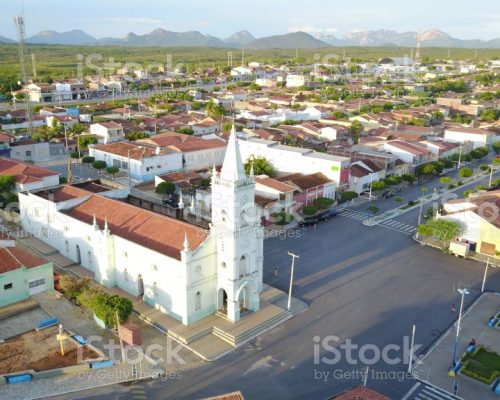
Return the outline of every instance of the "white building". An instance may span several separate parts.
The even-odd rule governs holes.
[[[123,127],[119,124],[112,121],[107,122],[103,122],[97,123],[90,125],[90,134],[97,136],[99,143],[106,143],[123,139],[124,137],[124,132]]]
[[[305,85],[306,81],[306,77],[302,75],[290,74],[289,73],[286,77],[286,87],[300,87]]]
[[[462,143],[469,142],[473,142],[473,149],[480,147],[488,146],[495,141],[495,134],[491,132],[482,129],[472,128],[460,128],[452,128],[446,129],[444,135],[444,139],[448,141]]]
[[[162,149],[152,146],[142,146],[136,143],[122,142],[116,142],[112,143],[89,146],[89,155],[97,160],[102,160],[106,162],[108,166],[113,166],[130,173],[131,178],[136,181],[150,181],[154,180],[155,175],[182,170],[182,153],[177,152],[169,149]]]
[[[350,159],[346,157],[331,155],[314,151],[310,149],[282,145],[278,142],[253,138],[246,140],[239,140],[239,146],[243,159],[247,160],[253,156],[260,156],[265,158],[271,163],[275,170],[284,173],[301,173],[308,174],[320,172],[336,183],[337,187],[348,184]]]
[[[235,135],[233,129],[220,175],[214,171],[211,188],[214,199],[211,230],[207,231],[180,221],[136,207],[115,198],[126,198],[128,189],[96,193],[68,185],[46,190],[20,193],[21,220],[23,228],[57,249],[62,254],[80,264],[92,273],[96,281],[108,287],[117,286],[135,296],[140,296],[147,303],[187,325],[220,310],[232,321],[240,320],[240,309],[258,311],[260,304],[259,294],[262,290],[263,233],[254,208],[254,177],[245,175]]]
[[[0,176],[13,176],[15,179],[15,188],[16,192],[39,189],[59,185],[59,173],[48,169],[40,168],[32,164],[29,164],[9,158],[2,158],[0,160]]]

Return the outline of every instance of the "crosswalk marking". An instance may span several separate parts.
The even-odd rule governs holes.
[[[450,393],[446,391],[428,384],[424,384],[423,382],[418,382],[403,398],[403,400],[461,400],[461,398]]]
[[[381,227],[394,230],[402,233],[408,235],[410,235],[416,231],[415,227],[406,223],[400,222],[395,220],[389,219],[376,225]],[[343,208],[344,209],[339,209],[339,215],[344,217],[359,221],[361,222],[368,218],[372,217],[370,214],[364,213],[360,211],[347,209]]]

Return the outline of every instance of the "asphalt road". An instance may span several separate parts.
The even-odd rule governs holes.
[[[294,295],[309,304],[308,310],[222,359],[184,373],[181,379],[144,383],[140,385],[147,399],[195,399],[240,389],[248,399],[325,399],[361,382],[364,364],[354,350],[353,355],[354,364],[347,362],[347,355],[343,351],[341,360],[334,365],[316,364],[314,358],[314,337],[332,335],[339,337],[337,345],[349,339],[356,345],[372,344],[380,349],[389,344],[403,345],[403,337],[410,334],[412,325],[416,324],[416,344],[421,345],[417,353],[424,351],[451,325],[457,315],[451,311],[451,305],[459,302],[457,285],[466,285],[476,293],[465,300],[469,305],[478,294],[484,269],[482,264],[445,255],[438,251],[415,243],[408,235],[382,226],[368,227],[362,226],[359,221],[340,216],[313,228],[299,229],[297,237],[284,240],[279,238],[268,239],[265,243],[265,282],[288,291],[290,261],[286,251],[291,250],[300,255],[295,272]],[[395,399],[401,399],[414,383],[413,379],[403,379],[401,375],[407,368],[407,364],[390,365],[384,361],[372,365],[367,385]],[[101,399],[134,399],[134,392],[123,386],[105,388],[106,393],[92,391],[79,394],[80,398]],[[487,281],[486,290],[500,289],[500,274],[492,272]],[[418,209],[405,214],[406,219],[416,221]],[[319,355],[332,358],[325,348]],[[279,269],[278,277],[273,276],[275,267]],[[392,373],[383,377],[371,374]]]

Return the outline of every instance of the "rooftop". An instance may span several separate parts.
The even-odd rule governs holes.
[[[31,254],[21,249],[14,247],[8,247],[0,248],[0,274],[12,271],[23,267],[27,268],[31,268],[46,264],[46,261]]]
[[[47,169],[40,168],[30,164],[8,158],[0,158],[0,175],[14,176],[16,183],[23,184],[41,181],[46,177],[59,175],[57,172]]]

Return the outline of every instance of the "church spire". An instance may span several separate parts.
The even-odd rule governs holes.
[[[221,179],[234,182],[240,180],[245,179],[246,177],[242,160],[237,141],[235,129],[233,125],[229,138],[228,144],[223,164],[220,175]]]

